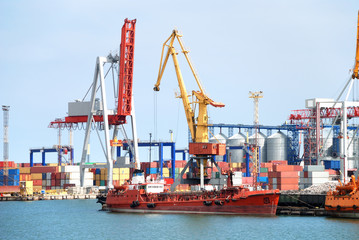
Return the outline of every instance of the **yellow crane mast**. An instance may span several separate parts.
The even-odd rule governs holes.
[[[173,60],[180,90],[180,97],[182,100],[188,125],[191,135],[192,143],[189,143],[189,153],[195,156],[190,161],[196,160],[197,164],[200,168],[200,181],[201,189],[204,189],[204,178],[205,174],[204,169],[207,165],[207,162],[210,158],[218,168],[216,164],[213,160],[214,155],[225,155],[225,144],[217,143],[208,143],[208,122],[207,105],[211,105],[215,107],[224,107],[224,104],[215,102],[207,96],[189,58],[188,53],[189,53],[184,47],[184,45],[181,39],[182,35],[179,34],[177,30],[173,30],[172,34],[164,43],[162,49],[159,71],[157,81],[154,87],[154,91],[159,91],[159,88],[163,74],[169,58],[171,55]],[[174,47],[174,43],[176,38],[189,65],[193,75],[199,88],[198,91],[192,91],[192,95],[188,95],[179,65],[177,57],[177,53]],[[198,113],[197,118],[193,107],[196,103],[198,107]],[[166,46],[168,51],[164,54]],[[195,100],[191,102],[190,97]],[[174,187],[175,183],[171,186]]]
[[[173,30],[173,32],[169,38],[164,42],[162,50],[161,59],[157,81],[154,88],[155,91],[159,91],[159,86],[166,66],[170,55],[172,56],[178,81],[179,86],[181,95],[179,96],[182,100],[190,133],[191,133],[192,141],[198,143],[208,143],[208,124],[207,105],[211,105],[215,107],[222,107],[226,106],[222,103],[217,103],[215,102],[207,96],[202,86],[190,60],[188,54],[189,53],[184,47],[183,43],[181,39],[182,35],[179,34],[177,30]],[[189,65],[193,75],[199,88],[199,91],[192,91],[192,96],[196,97],[196,102],[192,102],[198,104],[198,116],[196,119],[189,97],[190,97],[187,92],[179,65],[176,51],[173,45],[175,40],[177,39],[183,53]],[[167,52],[164,57],[164,52],[166,47],[168,47]]]
[[[354,66],[352,78],[354,79],[356,79],[354,78],[359,79],[358,73],[359,71],[359,10],[358,12],[358,16],[357,33],[357,40],[356,51],[355,64]]]

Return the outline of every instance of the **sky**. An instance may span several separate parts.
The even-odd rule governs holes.
[[[259,122],[264,125],[281,125],[287,120],[292,110],[305,108],[305,98],[336,98],[347,80],[355,58],[359,2],[355,0],[340,1],[336,0],[275,0],[199,1],[179,0],[169,1],[80,1],[20,1],[0,0],[0,68],[1,72],[0,105],[10,105],[9,146],[10,161],[29,162],[29,148],[49,147],[58,144],[57,130],[48,128],[49,123],[57,118],[64,118],[67,114],[68,103],[84,97],[93,80],[93,74],[97,56],[105,56],[118,53],[124,18],[137,19],[136,30],[133,91],[137,123],[138,139],[148,142],[150,132],[153,140],[169,141],[170,137],[169,130],[173,131],[177,149],[188,146],[188,130],[182,104],[174,93],[179,91],[172,60],[168,63],[158,94],[152,90],[157,78],[162,45],[175,28],[183,34],[183,40],[207,94],[215,101],[225,103],[225,108],[209,108],[210,123],[253,124],[253,101],[248,96],[249,91],[263,91],[264,96],[259,102]],[[179,55],[180,65],[188,92],[198,89],[183,56]],[[91,161],[104,162],[105,158],[96,135],[91,134]],[[73,135],[76,162],[80,161],[84,136],[84,131],[76,130]],[[1,160],[3,155],[3,120],[1,116],[0,125],[0,148]],[[62,145],[69,144],[68,131],[62,131]],[[149,151],[142,148],[140,156],[142,161],[147,161]],[[48,154],[48,162],[56,162],[56,155]],[[106,90],[111,93],[111,78]],[[34,161],[40,162],[41,156],[37,154]]]

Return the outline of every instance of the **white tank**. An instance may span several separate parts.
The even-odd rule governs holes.
[[[349,134],[349,138],[347,142],[348,146],[347,152],[348,160],[348,169],[351,169],[356,168],[357,164],[358,156],[358,137],[356,136],[354,136],[354,132],[350,130]]]
[[[288,160],[287,157],[287,152],[288,146],[287,137],[284,133],[280,132],[277,132],[268,137],[267,137],[266,141],[267,147],[267,161],[278,160]]]
[[[220,133],[211,138],[209,140],[210,143],[224,143],[224,144],[226,143],[228,138],[227,137],[227,136],[222,133]],[[223,161],[224,157],[222,156],[216,156],[216,161]]]
[[[242,149],[229,149],[227,152],[227,158],[228,162],[236,163],[240,163],[244,162],[244,158],[243,160],[244,154],[244,150]],[[228,147],[235,146],[235,147],[244,146],[245,141],[246,137],[242,134],[240,133],[238,133],[227,139],[227,143],[226,144]]]
[[[226,143],[226,142],[228,138],[225,134],[221,133],[218,134],[211,138],[209,140],[210,143]]]
[[[261,150],[260,157],[261,155],[260,160],[262,162],[267,162],[266,153],[266,135],[260,132],[258,134],[258,144],[260,147]],[[255,133],[248,138],[248,140],[250,144],[254,144],[255,140]]]
[[[329,136],[329,138],[328,136],[329,132],[325,128],[324,132],[323,139],[321,139],[322,145],[322,156],[325,157],[330,157],[332,156],[333,148],[333,136],[332,131]],[[327,136],[328,138],[327,140],[325,143]]]

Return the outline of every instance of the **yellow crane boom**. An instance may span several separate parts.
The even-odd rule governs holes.
[[[164,71],[168,61],[170,55],[172,56],[174,64],[177,77],[178,83],[180,90],[180,96],[179,96],[182,100],[185,111],[187,121],[193,142],[202,143],[208,143],[208,124],[207,105],[211,105],[215,107],[222,107],[226,106],[222,103],[216,103],[206,95],[197,75],[189,58],[188,53],[189,53],[184,47],[183,43],[181,39],[182,35],[179,34],[177,30],[173,30],[171,35],[164,43],[162,48],[161,59],[157,81],[154,87],[154,91],[159,91],[159,88]],[[181,71],[179,65],[176,51],[173,45],[175,40],[177,39],[184,55],[189,65],[193,75],[199,88],[199,91],[192,91],[192,96],[196,96],[196,101],[191,103],[183,79]],[[194,103],[198,104],[198,116],[196,119],[192,104]],[[168,48],[166,53],[164,56],[164,52],[166,47]]]
[[[358,12],[358,16],[357,33],[357,40],[356,51],[355,64],[354,66],[352,78],[354,79],[356,79],[354,78],[359,79],[358,73],[359,71],[359,10]]]

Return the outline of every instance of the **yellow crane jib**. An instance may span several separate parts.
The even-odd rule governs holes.
[[[180,90],[180,96],[177,96],[182,99],[187,121],[193,142],[196,143],[208,143],[208,124],[207,105],[211,105],[215,107],[224,107],[224,104],[215,102],[207,96],[205,92],[190,60],[188,54],[189,53],[184,47],[183,43],[181,39],[182,35],[179,34],[177,30],[173,30],[171,35],[164,43],[162,49],[161,58],[157,81],[154,87],[154,91],[159,91],[159,88],[164,71],[168,61],[169,57],[172,56],[173,61],[177,77],[178,83]],[[174,47],[174,42],[176,38],[191,70],[197,84],[199,88],[199,91],[192,91],[192,95],[197,99],[191,103],[189,96],[187,92],[177,58],[177,53]],[[192,104],[198,104],[198,115],[199,116],[195,117],[195,113],[192,107]],[[201,147],[204,149],[213,148],[206,145]],[[164,54],[166,46],[168,51]]]
[[[357,37],[356,54],[355,61],[352,77],[354,79],[359,79],[358,73],[359,71],[359,10],[358,12],[358,16],[357,33]]]

